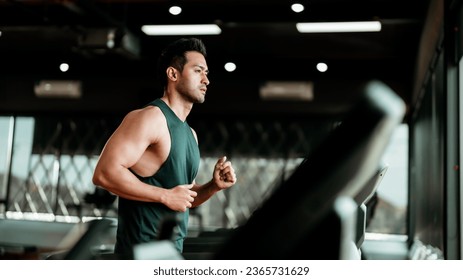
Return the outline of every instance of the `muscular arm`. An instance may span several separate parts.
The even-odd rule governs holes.
[[[169,190],[149,185],[142,182],[128,169],[135,165],[149,146],[158,144],[160,134],[159,130],[152,128],[165,126],[165,121],[159,109],[145,109],[133,111],[128,114],[107,142],[101,154],[94,172],[93,181],[95,185],[100,186],[121,197],[128,199],[149,202],[159,202],[164,204],[174,210],[181,211],[185,211],[187,207],[191,207],[191,203],[196,195],[196,193],[190,190],[191,186],[185,185],[174,188]]]

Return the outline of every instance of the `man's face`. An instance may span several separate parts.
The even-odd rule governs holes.
[[[186,54],[187,62],[184,66],[183,70],[180,74],[176,88],[179,93],[185,98],[194,103],[202,103],[204,102],[207,89],[207,85],[209,85],[208,73],[208,69],[206,61],[204,56],[197,52],[187,52]]]

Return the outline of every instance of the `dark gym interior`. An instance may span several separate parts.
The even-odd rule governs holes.
[[[216,158],[226,154],[233,162],[239,179],[237,185],[190,212],[190,235],[185,241],[185,251],[176,257],[187,259],[271,258],[326,259],[461,259],[459,180],[459,74],[461,15],[461,1],[427,0],[270,0],[266,1],[248,0],[95,0],[0,0],[0,259],[118,259],[112,253],[117,222],[117,197],[93,184],[91,178],[97,159],[109,137],[129,111],[139,108],[162,95],[162,89],[156,79],[156,63],[161,50],[173,40],[187,36],[200,38],[206,44],[210,83],[205,102],[194,106],[187,122],[197,131],[201,155],[201,168],[196,181],[207,181]],[[394,161],[385,168],[382,158],[397,127],[407,126],[406,206],[396,208],[374,193],[384,177],[394,177]],[[300,33],[295,25],[306,22],[370,22],[381,22],[381,31]],[[217,35],[146,35],[141,27],[149,24],[216,24],[222,32]],[[292,202],[293,188],[299,199],[286,213],[274,213],[275,204]],[[282,228],[297,227],[291,242],[268,245],[287,233]],[[310,252],[320,238],[332,240],[321,255]],[[162,251],[150,256],[140,256],[134,248],[134,258],[162,258],[171,253]],[[172,4],[183,7],[179,16],[168,13]],[[237,68],[229,73],[223,65],[232,61]],[[304,5],[302,12],[290,10],[295,3]],[[265,237],[257,242],[246,240],[245,236],[258,238],[259,234]],[[325,63],[327,71],[316,70],[318,63]],[[347,254],[353,241],[355,256]],[[268,225],[267,233],[255,232]],[[251,254],[238,254],[249,249]]]

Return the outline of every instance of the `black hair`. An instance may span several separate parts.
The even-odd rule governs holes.
[[[162,51],[158,61],[158,67],[157,71],[158,79],[160,83],[162,88],[166,88],[167,82],[166,69],[171,66],[175,68],[181,72],[187,61],[185,53],[191,51],[195,51],[201,53],[205,57],[207,56],[206,52],[206,48],[204,44],[200,39],[194,38],[181,38],[171,43]]]

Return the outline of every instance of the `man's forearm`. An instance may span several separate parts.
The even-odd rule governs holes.
[[[192,204],[192,207],[196,207],[200,205],[206,201],[210,198],[221,189],[219,188],[212,180],[207,183],[202,185],[199,185],[195,184],[195,186],[191,189],[197,192],[197,196]]]

